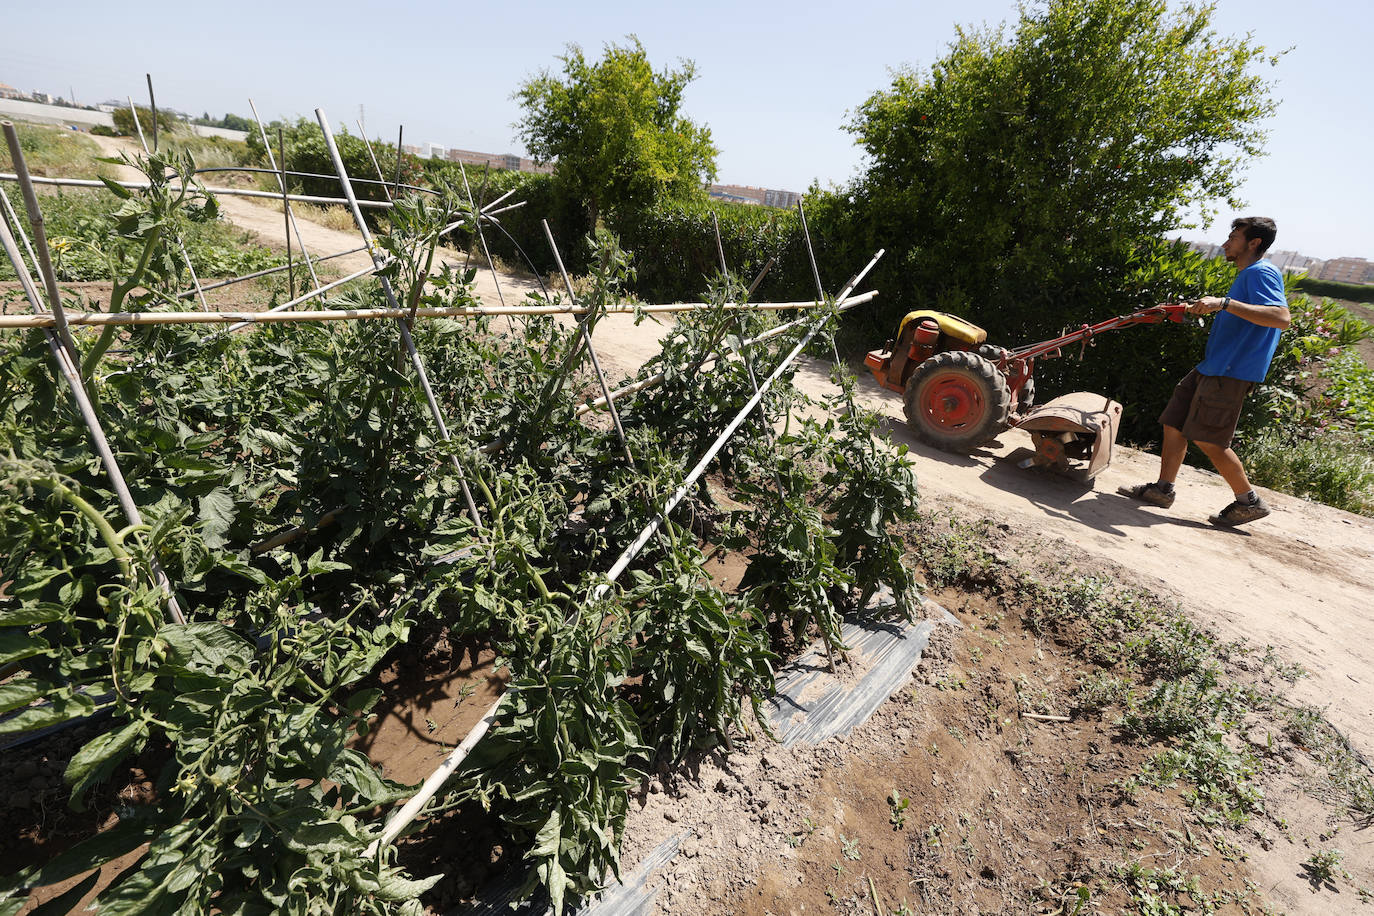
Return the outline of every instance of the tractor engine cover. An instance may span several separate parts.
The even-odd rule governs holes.
[[[1112,450],[1119,428],[1123,405],[1105,396],[1089,392],[1074,392],[1055,399],[1030,411],[1016,426],[1030,432],[1036,453],[1021,463],[1022,467],[1036,466],[1050,469],[1082,481],[1089,481],[1110,464]],[[1086,466],[1070,459],[1086,459]]]

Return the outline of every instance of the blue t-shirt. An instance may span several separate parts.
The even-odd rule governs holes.
[[[1258,383],[1263,381],[1279,341],[1280,330],[1256,325],[1229,312],[1216,312],[1203,359],[1195,368],[1202,375],[1229,377]],[[1270,261],[1260,260],[1239,272],[1228,293],[1229,298],[1242,303],[1256,305],[1287,306],[1282,274]]]

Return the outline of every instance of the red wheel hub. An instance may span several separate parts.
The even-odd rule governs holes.
[[[922,412],[929,421],[940,428],[955,430],[971,428],[979,424],[989,408],[982,388],[963,374],[947,373],[933,376],[922,391],[921,404]]]

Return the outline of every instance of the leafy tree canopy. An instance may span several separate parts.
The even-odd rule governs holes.
[[[684,60],[679,68],[654,71],[639,40],[631,35],[629,45],[608,45],[600,62],[589,62],[579,46],[569,45],[558,77],[546,70],[524,83],[515,95],[526,112],[516,127],[532,156],[539,161],[555,161],[555,176],[566,193],[586,203],[593,222],[603,213],[646,207],[665,200],[685,200],[704,195],[703,184],[716,176],[716,150],[708,128],[694,123],[680,112],[683,90],[695,77],[695,66]]]
[[[134,115],[129,108],[123,107],[117,108],[111,113],[115,128],[122,136],[135,136],[140,125],[144,132],[151,135],[153,120],[153,113],[148,107],[137,106],[138,125],[134,121]],[[170,132],[184,122],[173,113],[165,109],[158,109],[157,114],[158,130]]]
[[[853,189],[860,212],[876,240],[898,249],[890,269],[902,308],[928,304],[962,312],[1013,335],[1053,329],[1114,299],[1121,305],[1133,263],[1148,242],[1181,225],[1188,209],[1224,199],[1234,208],[1239,173],[1249,159],[1262,153],[1264,121],[1276,107],[1257,67],[1276,60],[1249,39],[1219,36],[1211,27],[1213,6],[1188,4],[1170,12],[1164,0],[1043,0],[1024,7],[1015,29],[961,30],[946,54],[926,72],[903,70],[858,108],[848,127],[868,154],[868,170]]]

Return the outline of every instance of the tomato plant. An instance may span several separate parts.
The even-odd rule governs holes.
[[[509,686],[493,727],[426,810],[484,809],[529,864],[529,893],[542,886],[558,910],[615,871],[630,790],[654,767],[729,739],[773,688],[773,668],[794,643],[819,637],[839,649],[839,621],[886,581],[910,614],[916,589],[890,532],[916,497],[908,461],[873,445],[874,418],[851,410],[823,420],[792,417],[804,399],[786,376],[719,456],[712,474],[748,510],[721,511],[705,486],[670,516],[614,588],[604,574],[684,479],[685,469],[754,393],[754,368],[775,366],[788,335],[740,349],[777,319],[724,308],[744,295],[736,279],[712,282],[708,309],[680,317],[643,375],[664,371],[664,383],[619,400],[626,442],[605,422],[579,420],[579,408],[595,392],[581,330],[546,316],[507,323],[424,321],[411,332],[453,440],[439,436],[394,322],[273,325],[242,334],[161,324],[78,336],[86,381],[146,524],[122,526],[110,487],[37,333],[0,337],[0,658],[0,736],[87,718],[101,728],[67,763],[68,804],[75,807],[144,747],[164,750],[153,803],[120,808],[116,824],[49,860],[0,879],[0,913],[18,912],[28,890],[84,875],[128,852],[138,859],[98,892],[102,913],[416,913],[439,875],[410,876],[396,865],[394,847],[368,852],[383,830],[382,809],[413,794],[349,744],[368,724],[379,694],[364,682],[422,637],[468,636],[492,647]],[[122,309],[160,308],[178,266],[168,243],[178,222],[213,207],[183,162],[142,161],[159,178],[145,191],[119,194],[121,255],[110,258]],[[471,273],[434,265],[433,250],[462,202],[451,193],[399,202],[378,245],[390,258],[384,274],[406,306],[471,304]],[[622,297],[634,263],[610,235],[588,238],[587,331]],[[750,561],[743,588],[726,594],[707,575],[705,550],[741,549]],[[168,574],[188,622],[168,623],[162,591],[147,572],[154,558]],[[386,304],[377,283],[356,285],[330,302],[354,308]],[[72,889],[71,903],[95,886],[91,876]],[[408,832],[440,829],[423,816]]]

